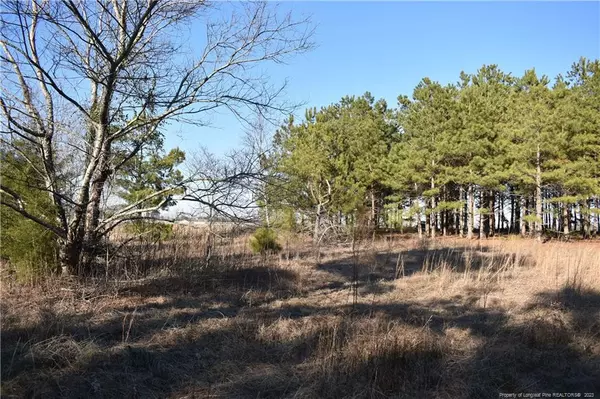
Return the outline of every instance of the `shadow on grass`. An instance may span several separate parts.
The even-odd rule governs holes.
[[[359,281],[393,280],[405,276],[409,276],[420,271],[435,271],[443,266],[454,272],[462,273],[468,270],[475,271],[484,268],[490,270],[497,270],[505,266],[518,267],[531,265],[532,259],[512,254],[494,252],[488,247],[482,246],[480,247],[448,247],[436,249],[414,249],[405,251],[376,253],[371,256],[348,257],[322,263],[317,268],[341,277],[347,281],[352,281],[356,273]]]
[[[268,303],[273,300],[293,295],[296,291],[297,275],[293,271],[264,267],[232,269],[212,274],[157,278],[137,284],[132,282],[128,287],[119,289],[114,298],[132,297],[136,301],[141,301],[140,305],[111,306],[109,311],[89,311],[81,313],[58,313],[50,308],[42,308],[37,312],[38,322],[24,326],[14,323],[19,317],[12,317],[13,327],[4,326],[0,332],[2,344],[2,381],[9,381],[32,369],[43,370],[47,368],[54,371],[70,363],[61,353],[65,344],[75,351],[80,346],[87,347],[102,351],[128,344],[134,345],[139,342],[146,342],[158,333],[181,329],[210,319],[221,320],[234,318],[242,309]],[[49,354],[49,361],[43,361],[44,355],[36,356],[35,351]]]
[[[242,267],[233,269],[229,268],[224,270],[213,269],[199,273],[191,273],[185,276],[167,277],[149,280],[139,285],[132,285],[121,290],[119,294],[138,295],[144,297],[149,297],[161,295],[185,295],[200,296],[222,292],[229,293],[233,291],[238,292],[250,290],[265,292],[269,291],[282,292],[294,290],[298,277],[296,273],[285,269],[261,266],[259,267]]]
[[[530,305],[524,309],[525,319],[518,323],[502,326],[479,350],[473,360],[471,369],[472,381],[472,397],[496,397],[499,392],[587,392],[596,393],[600,391],[600,292],[592,290],[575,290],[571,288],[564,288],[560,290],[540,293]],[[480,380],[486,384],[475,383]]]
[[[167,279],[130,287],[127,294],[150,297],[165,296],[167,301],[133,309],[140,313],[128,329],[133,310],[120,308],[130,319],[121,316],[102,322],[90,322],[91,315],[59,315],[48,313],[30,331],[2,328],[2,396],[51,398],[192,397],[276,398],[287,397],[324,398],[446,397],[467,398],[498,397],[498,392],[597,392],[600,388],[600,364],[596,349],[586,348],[586,340],[598,346],[598,330],[589,319],[600,311],[600,292],[567,289],[539,294],[531,305],[522,312],[523,320],[514,318],[500,309],[477,307],[468,297],[428,302],[358,304],[354,306],[252,306],[239,300],[238,293],[253,291],[264,294],[293,289],[297,277],[289,271],[259,269],[252,271],[242,269],[202,289],[195,289],[198,282]],[[211,300],[222,304],[212,307],[205,305]],[[451,334],[467,339],[464,344]]]

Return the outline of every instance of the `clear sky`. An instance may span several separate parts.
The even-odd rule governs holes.
[[[282,10],[290,9],[300,15],[311,15],[317,26],[314,39],[318,47],[309,53],[294,57],[287,65],[270,67],[265,69],[277,83],[289,78],[286,97],[293,102],[305,102],[307,106],[321,107],[337,101],[344,95],[360,95],[369,90],[376,99],[385,98],[390,106],[396,106],[396,97],[401,94],[411,95],[413,89],[424,76],[445,84],[458,81],[460,71],[472,73],[484,64],[498,64],[502,70],[517,75],[534,66],[537,72],[553,78],[559,73],[565,73],[573,62],[582,56],[593,59],[600,58],[600,2],[351,2],[331,1],[327,2],[286,2],[280,5]],[[192,151],[202,145],[219,154],[239,145],[244,129],[233,116],[221,113],[212,117],[213,126],[204,128],[171,128],[167,135],[167,147],[180,146],[183,150]]]

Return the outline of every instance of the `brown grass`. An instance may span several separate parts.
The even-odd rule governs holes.
[[[599,242],[541,243],[521,239],[474,241],[449,238],[427,241],[405,238],[360,242],[354,254],[349,245],[322,247],[321,263],[316,266],[307,240],[298,238],[288,252],[266,258],[249,254],[246,234],[227,232],[213,242],[211,261],[205,262],[207,238],[199,233],[189,230],[177,232],[177,239],[150,250],[141,257],[109,264],[113,269],[137,266],[124,273],[85,284],[67,280],[53,280],[34,287],[18,285],[5,276],[2,282],[1,323],[2,397],[192,398],[215,397],[260,398],[497,398],[500,392],[600,392],[600,246]]]

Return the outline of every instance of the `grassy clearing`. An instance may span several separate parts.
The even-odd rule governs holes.
[[[324,247],[320,264],[316,265],[307,245],[299,242],[276,257],[251,256],[245,234],[215,242],[207,263],[206,238],[180,232],[178,239],[144,254],[153,267],[140,263],[136,268],[153,271],[150,276],[138,279],[107,280],[85,285],[72,281],[49,281],[43,286],[32,287],[14,284],[4,277],[2,285],[2,397],[193,398],[210,397],[313,398],[469,398],[498,397],[498,392],[600,392],[600,243],[540,243],[527,240],[500,240],[472,241],[443,238],[433,242],[402,238],[363,243],[353,252],[349,246]]]

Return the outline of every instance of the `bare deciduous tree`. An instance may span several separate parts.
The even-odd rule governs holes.
[[[36,171],[45,183],[40,189],[50,196],[57,213],[57,220],[45,220],[37,216],[20,195],[5,184],[1,186],[1,203],[55,233],[59,239],[61,270],[81,274],[90,270],[95,247],[106,231],[116,224],[152,210],[133,204],[105,213],[103,198],[114,175],[142,148],[145,137],[170,121],[204,125],[206,112],[224,107],[244,120],[252,111],[265,115],[272,111],[290,111],[279,97],[284,86],[273,86],[266,76],[257,73],[256,66],[268,62],[284,62],[287,57],[311,49],[311,28],[309,19],[294,20],[290,14],[282,16],[263,2],[237,3],[230,17],[216,22],[208,4],[202,1],[169,0],[19,1],[2,2],[1,38],[2,54],[1,145],[20,154],[33,165],[42,164]],[[186,25],[206,19],[205,37],[191,38],[203,44],[203,51],[195,57],[185,51],[182,40],[175,40]],[[35,147],[39,163],[21,149],[21,142]],[[77,159],[77,167],[66,171],[64,165],[76,165],[72,162],[62,162],[68,157]],[[162,196],[174,188],[170,187],[151,196]],[[118,157],[114,148],[118,142],[120,146]],[[121,148],[125,142],[129,143],[125,152]]]

